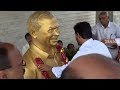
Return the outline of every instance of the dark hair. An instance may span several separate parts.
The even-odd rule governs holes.
[[[61,40],[58,40],[58,44],[59,42],[63,43]]]
[[[69,46],[72,45],[74,46],[74,44],[70,43],[67,45],[67,49],[69,49]]]
[[[37,11],[33,13],[33,15],[32,13],[28,19],[27,23],[28,27],[28,32],[31,33],[33,33],[31,31],[32,29],[37,30],[38,30],[42,27],[41,26],[38,22],[42,20],[40,19],[47,19],[45,18],[50,19],[54,18],[54,14],[53,16],[52,13],[49,11]]]
[[[25,40],[28,36],[32,36],[28,33],[25,34]]]
[[[92,38],[92,33],[90,24],[87,22],[81,22],[77,23],[74,27],[75,34],[77,34],[77,33],[84,39],[88,39]]]
[[[7,49],[3,48],[0,48],[0,70],[2,70],[10,68],[11,66],[10,62],[8,58],[8,53]]]

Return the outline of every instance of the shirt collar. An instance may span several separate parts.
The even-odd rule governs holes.
[[[111,22],[109,21],[107,28],[110,28],[111,26]],[[101,27],[103,27],[104,29],[104,27],[100,22]]]
[[[91,38],[89,39],[83,43],[79,49],[79,50],[87,45],[90,45],[88,44],[94,40]]]
[[[35,57],[38,58],[38,57],[43,59],[47,59],[49,55],[49,54],[43,51],[35,45],[33,44],[31,44],[31,48],[30,49],[31,51],[37,53],[39,55]],[[35,51],[33,51],[33,50],[34,50]],[[40,56],[42,57],[39,57]]]
[[[109,27],[111,27],[111,23],[109,21],[108,26]]]

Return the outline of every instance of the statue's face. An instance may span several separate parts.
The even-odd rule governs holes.
[[[39,25],[41,26],[39,30],[37,30],[37,36],[38,42],[46,46],[46,45],[53,46],[57,45],[57,43],[58,39],[57,41],[59,34],[59,29],[58,31],[59,26],[57,21],[56,18],[51,18],[53,19],[43,19],[39,21]]]

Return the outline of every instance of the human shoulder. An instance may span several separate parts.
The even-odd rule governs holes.
[[[98,28],[102,26],[100,25],[102,24],[98,23],[96,24],[91,28],[94,30],[98,29]]]
[[[30,50],[28,49],[23,56],[23,60],[28,63],[31,63],[32,59],[31,56],[33,56],[30,52]]]
[[[92,45],[93,43],[93,47],[96,46],[95,48],[98,47],[103,47],[107,48],[105,44],[100,41],[96,40],[93,40]]]
[[[99,27],[101,24],[100,23],[96,23],[93,27]]]
[[[105,44],[100,41],[98,40],[93,40],[94,43],[99,44]]]
[[[95,47],[96,46],[95,48],[97,49],[98,47],[98,49],[103,51],[103,50],[107,51],[105,50],[109,51],[108,50],[107,46],[102,42],[97,40],[96,41]]]
[[[119,25],[113,22],[110,22],[110,26],[111,25],[117,28],[120,28]]]

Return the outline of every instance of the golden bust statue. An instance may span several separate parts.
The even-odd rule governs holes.
[[[28,22],[28,31],[32,37],[32,42],[29,49],[28,50],[23,57],[24,60],[26,64],[24,78],[27,79],[46,79],[44,75],[43,74],[47,75],[48,74],[50,79],[52,79],[56,78],[52,72],[52,71],[47,72],[47,74],[46,74],[43,72],[40,71],[38,66],[40,65],[37,65],[41,63],[37,60],[42,60],[42,63],[52,66],[60,66],[64,64],[65,63],[61,60],[63,59],[62,56],[63,56],[61,52],[57,51],[57,41],[59,34],[59,29],[58,31],[59,25],[57,20],[50,12],[46,11],[36,11],[38,12],[34,12],[29,18],[27,24]],[[65,58],[66,63],[67,62],[67,58]]]

